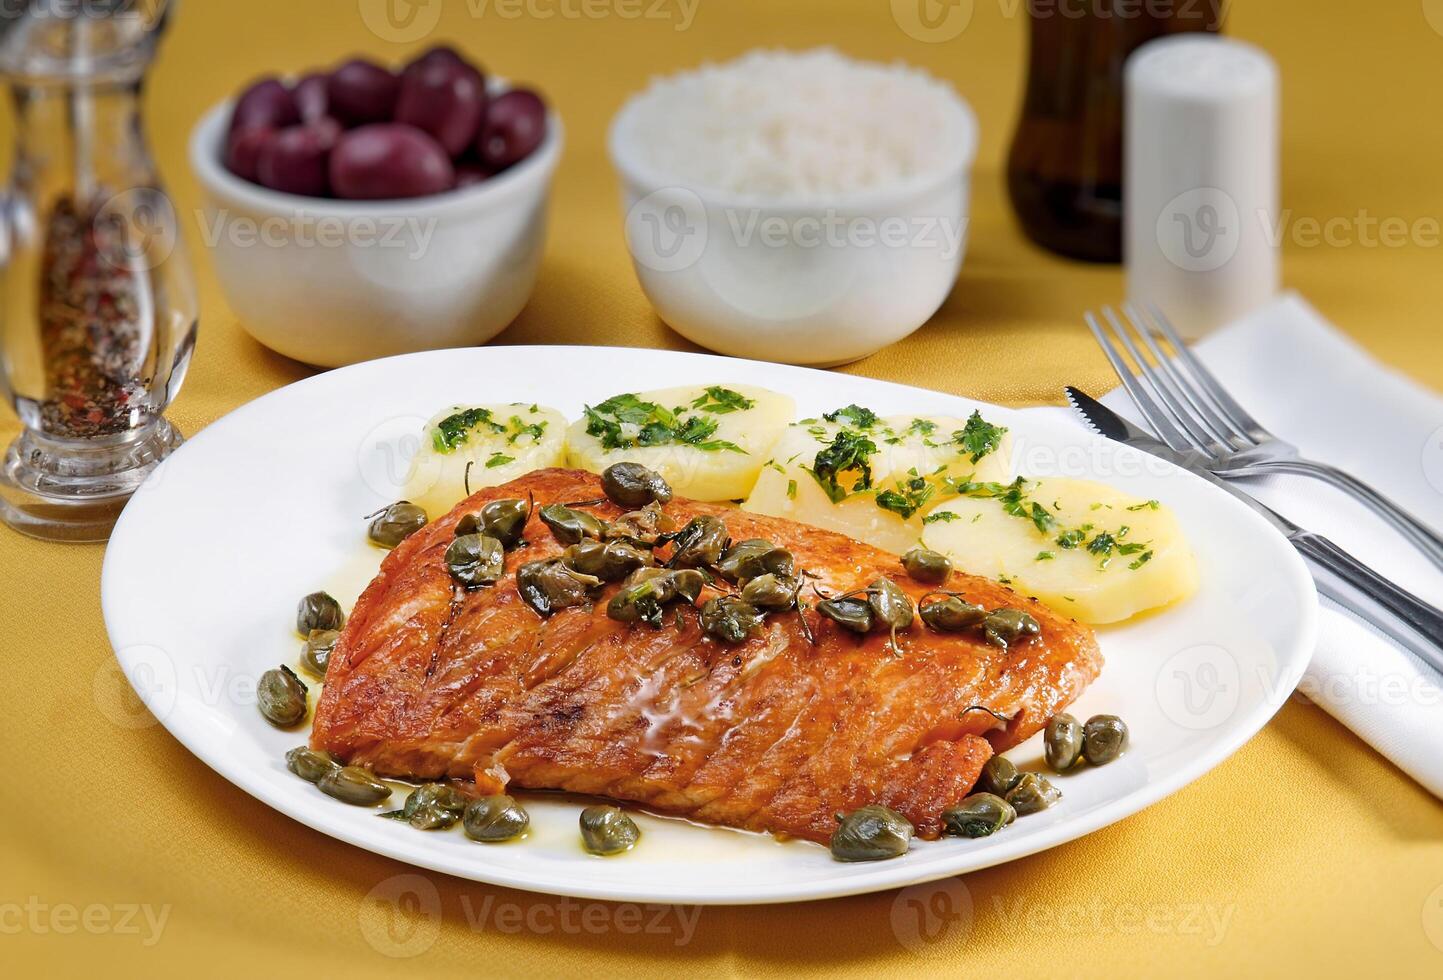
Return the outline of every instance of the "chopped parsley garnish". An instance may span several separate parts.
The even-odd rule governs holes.
[[[1035,561],[1046,561],[1055,559],[1055,554],[1050,551],[1042,551],[1037,554]]]
[[[914,418],[911,422],[907,430],[908,434],[915,434],[925,436],[933,434],[937,428],[937,424],[929,420],[921,418]]]
[[[922,521],[923,525],[945,522],[952,522],[960,519],[960,515],[951,511],[940,511],[925,516]]]
[[[798,485],[796,479],[789,479],[786,490],[786,494],[789,499],[795,499],[797,493]]]
[[[1127,511],[1134,512],[1144,510],[1159,510],[1160,504],[1158,500],[1152,499],[1139,504],[1130,506],[1126,508]]]
[[[952,481],[953,486],[961,495],[978,498],[992,498],[998,500],[1005,512],[1013,516],[1030,520],[1037,528],[1040,533],[1048,533],[1056,524],[1056,518],[1043,506],[1027,498],[1025,490],[1026,480],[1020,477],[1008,485],[992,482]]]
[[[838,478],[843,474],[853,470],[860,474],[849,490],[853,492],[870,489],[872,485],[872,472],[868,458],[879,450],[876,444],[860,432],[845,429],[837,433],[829,445],[817,453],[811,468],[802,467],[812,476],[834,504],[845,499],[849,491],[840,484]]]
[[[897,514],[904,519],[910,519],[935,493],[936,487],[920,476],[913,475],[896,490],[888,489],[877,493],[875,500],[878,507]]]
[[[853,404],[823,415],[823,419],[829,422],[841,422],[865,429],[870,428],[878,422],[880,418],[869,409]]]
[[[1138,570],[1149,561],[1152,559],[1154,553],[1151,551],[1147,551],[1129,564],[1130,570]]]
[[[507,444],[515,444],[520,437],[529,435],[533,442],[538,442],[543,438],[548,422],[544,420],[534,423],[526,423],[518,416],[511,416],[506,427],[509,432],[507,439]]]
[[[1116,538],[1110,533],[1105,531],[1097,534],[1087,545],[1087,551],[1092,554],[1103,556],[1110,555],[1117,544]]]
[[[752,409],[755,405],[755,401],[747,398],[736,391],[718,386],[710,386],[690,404],[692,408],[715,414],[727,414],[735,411]]]
[[[1065,531],[1057,537],[1056,542],[1059,547],[1069,550],[1076,549],[1084,543],[1085,539],[1085,532],[1078,529],[1074,529]]]
[[[515,461],[515,457],[505,455],[502,453],[498,452],[492,454],[487,460],[485,464],[486,468],[495,468]]]
[[[727,451],[745,454],[745,450],[730,441],[711,439],[719,425],[715,419],[697,415],[682,416],[682,410],[672,410],[653,402],[642,401],[635,394],[625,393],[613,397],[594,406],[583,406],[587,434],[600,439],[603,449],[615,449],[676,444],[689,445],[704,451]]]
[[[979,411],[974,411],[963,429],[953,433],[953,441],[970,455],[970,461],[974,464],[978,462],[985,456],[993,452],[1000,446],[1001,438],[1008,430],[1004,427],[992,425],[982,418]]]
[[[433,446],[437,452],[445,454],[453,451],[459,446],[467,442],[471,431],[482,425],[497,433],[504,431],[504,427],[495,423],[489,410],[481,408],[469,408],[446,417],[434,429],[432,435]]]

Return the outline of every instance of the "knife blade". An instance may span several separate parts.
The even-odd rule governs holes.
[[[1172,463],[1230,494],[1269,522],[1298,551],[1310,568],[1320,594],[1352,612],[1443,675],[1443,613],[1423,600],[1386,579],[1324,537],[1298,526],[1234,485],[1213,474],[1199,457],[1172,449],[1149,432],[1123,418],[1075,387],[1064,388],[1068,402],[1089,427],[1100,435]]]
[[[1199,456],[1174,450],[1150,433],[1119,415],[1079,389],[1069,386],[1064,389],[1066,397],[1074,410],[1093,431],[1113,441],[1128,445],[1187,470],[1194,475],[1222,489],[1257,512],[1287,537],[1300,530],[1298,526],[1240,489],[1212,473]]]

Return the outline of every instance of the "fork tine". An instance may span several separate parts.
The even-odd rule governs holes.
[[[1258,444],[1260,435],[1266,436],[1267,430],[1234,400],[1216,378],[1201,362],[1182,339],[1161,309],[1154,304],[1148,304],[1153,318],[1176,353],[1178,362],[1189,370],[1198,385],[1220,414],[1238,431],[1245,434],[1250,443]]]
[[[1221,449],[1213,438],[1201,430],[1179,398],[1169,389],[1135,343],[1129,330],[1118,317],[1111,307],[1104,307],[1103,312],[1155,395],[1157,401],[1168,414],[1171,421],[1186,438],[1190,449],[1216,456]],[[1135,330],[1136,324],[1130,324]]]
[[[1100,324],[1092,312],[1088,311],[1083,315],[1086,324],[1133,401],[1148,420],[1157,435],[1173,449],[1183,453],[1190,448],[1190,442],[1169,420],[1166,413],[1159,408]]]
[[[1123,313],[1153,355],[1154,366],[1162,378],[1183,403],[1182,407],[1200,429],[1205,429],[1217,440],[1216,453],[1223,454],[1238,451],[1253,445],[1244,432],[1238,431],[1215,412],[1193,382],[1176,367],[1172,358],[1164,352],[1155,335],[1157,331],[1145,315],[1130,303],[1123,303]]]

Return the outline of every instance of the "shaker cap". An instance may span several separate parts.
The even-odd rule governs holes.
[[[1152,41],[1139,48],[1126,64],[1127,84],[1133,92],[1147,92],[1151,98],[1174,100],[1181,103],[1229,103],[1271,96],[1278,84],[1277,70],[1273,59],[1259,47],[1234,39],[1202,34],[1183,34]]]

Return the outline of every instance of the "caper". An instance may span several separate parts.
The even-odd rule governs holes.
[[[946,834],[974,839],[989,836],[1015,820],[1017,813],[1013,806],[1004,799],[992,793],[984,792],[970,795],[959,804],[943,811],[942,818]]]
[[[306,781],[314,783],[327,773],[340,769],[342,765],[326,752],[312,749],[306,746],[301,746],[288,751],[285,756],[288,770]]]
[[[1123,720],[1114,715],[1096,715],[1089,719],[1083,729],[1083,754],[1089,763],[1096,766],[1104,765],[1115,760],[1126,750],[1129,739],[1128,727]]]
[[[473,589],[493,584],[504,575],[505,553],[501,542],[487,535],[477,533],[454,538],[446,549],[444,560],[452,579],[458,584],[468,589]]]
[[[318,780],[316,785],[325,794],[348,804],[360,806],[373,806],[385,801],[391,796],[391,788],[379,780],[367,769],[357,766],[346,766],[327,773]]]
[[[304,597],[298,605],[296,619],[296,630],[303,638],[308,636],[312,630],[325,629],[339,630],[344,622],[344,614],[338,602],[326,592],[314,592]]]
[[[311,630],[301,651],[300,664],[305,670],[318,677],[324,679],[329,661],[340,633],[336,630]]]
[[[564,563],[575,570],[599,578],[604,581],[618,581],[637,569],[655,563],[651,551],[637,547],[628,541],[618,539],[605,542],[586,540],[568,547],[562,557]]]
[[[635,822],[618,807],[606,805],[589,806],[581,812],[579,823],[584,847],[591,853],[601,855],[613,855],[630,849],[639,841],[640,831]]]
[[[874,622],[874,613],[868,602],[855,598],[841,598],[820,601],[816,607],[818,613],[834,622],[841,627],[854,633],[865,634],[872,630]]]
[[[1059,713],[1048,720],[1044,734],[1044,755],[1047,765],[1056,772],[1065,772],[1074,766],[1082,755],[1084,739],[1083,725],[1074,717],[1066,713]]]
[[[703,572],[693,569],[669,570],[669,577],[678,597],[690,604],[695,602],[709,579]],[[645,572],[646,568],[639,571]]]
[[[606,615],[618,622],[644,622],[653,626],[661,626],[661,611],[667,603],[677,598],[677,585],[670,569],[642,569],[638,572],[655,572],[655,574],[634,574],[616,595],[606,605]]]
[[[700,623],[705,634],[725,643],[733,644],[743,642],[752,630],[763,622],[764,612],[737,596],[725,595],[708,600],[700,609]]]
[[[768,610],[791,609],[796,603],[800,583],[797,579],[778,575],[773,573],[766,573],[750,579],[742,589],[741,598],[754,606]]]
[[[703,515],[693,519],[673,536],[674,550],[669,564],[675,567],[700,567],[714,565],[719,559],[728,542],[728,531],[724,522],[715,516]]]
[[[374,543],[385,548],[394,548],[412,534],[424,527],[428,520],[426,513],[422,508],[408,501],[403,500],[391,504],[373,516],[368,528],[368,538]]]
[[[660,475],[644,465],[633,462],[619,462],[608,467],[601,475],[602,492],[614,503],[621,507],[636,508],[655,502],[665,504],[673,498],[672,489]]]
[[[423,830],[444,829],[453,825],[465,811],[470,799],[447,783],[428,783],[419,787],[408,796],[400,815],[414,828]]]
[[[506,548],[512,547],[520,541],[531,512],[531,505],[518,499],[505,499],[489,502],[479,512],[465,514],[458,521],[454,529],[455,538],[475,534],[485,534],[496,539]]]
[[[488,843],[512,840],[524,834],[529,825],[529,815],[514,798],[508,795],[494,795],[473,800],[466,808],[463,817],[463,828],[466,835],[474,840]]]
[[[305,718],[307,707],[307,688],[289,667],[282,665],[262,673],[257,684],[256,696],[259,710],[270,723],[278,727],[290,727]]]
[[[881,577],[872,583],[867,590],[867,602],[873,612],[875,623],[893,631],[909,628],[914,621],[914,608],[908,595],[889,578]]]
[[[1046,777],[1034,772],[1027,772],[1022,774],[1015,786],[1006,794],[1005,799],[1015,809],[1017,816],[1024,816],[1050,808],[1061,799],[1061,793]]]
[[[655,576],[642,578],[626,585],[612,597],[607,606],[608,618],[627,623],[640,621],[660,627],[663,606],[676,597],[675,587],[669,575],[663,574]]]
[[[749,539],[733,544],[724,551],[716,564],[716,570],[723,577],[734,582],[747,580],[765,574],[773,574],[789,578],[795,576],[795,565],[792,553],[764,539]]]
[[[1024,611],[1015,608],[1005,607],[991,611],[983,621],[982,626],[985,639],[990,643],[1006,650],[1011,644],[1025,638],[1040,635],[1040,626],[1034,618]]]
[[[422,784],[408,796],[405,808],[409,814],[423,807],[434,806],[459,816],[465,810],[471,799],[455,787],[447,783],[438,782]]]
[[[927,626],[939,632],[959,632],[982,624],[988,614],[984,607],[969,603],[959,597],[951,596],[942,599],[923,603],[919,609],[919,615]]]
[[[575,544],[586,538],[599,540],[603,538],[604,527],[601,521],[591,514],[559,504],[552,504],[540,508],[539,515],[541,520],[552,532],[557,541],[565,545]]]
[[[524,602],[539,614],[547,616],[561,609],[591,603],[591,590],[603,584],[600,579],[576,571],[568,567],[559,559],[546,559],[523,564],[516,573],[518,591]]]
[[[845,815],[837,814],[838,826],[831,839],[830,847],[833,858],[839,861],[850,862],[874,861],[899,857],[908,850],[914,829],[912,825],[905,817],[882,805],[871,804]]]
[[[983,767],[976,788],[993,795],[1005,797],[1017,784],[1023,776],[1010,760],[1002,756],[993,755]]]
[[[532,510],[531,504],[517,499],[503,499],[490,502],[481,509],[478,520],[480,531],[494,538],[501,543],[504,548],[514,547],[521,539]]]
[[[934,584],[944,582],[952,569],[952,563],[945,555],[918,545],[902,555],[901,562],[908,575],[916,581]]]
[[[626,540],[641,548],[655,548],[664,536],[675,529],[675,521],[660,508],[659,504],[653,503],[640,509],[627,512],[605,526],[604,535],[605,540]]]

